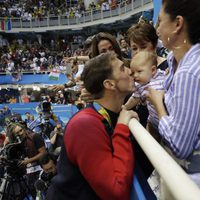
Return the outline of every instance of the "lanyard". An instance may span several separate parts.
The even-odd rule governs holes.
[[[105,120],[107,121],[110,126],[111,128],[112,126],[112,122],[108,113],[104,107],[103,107],[99,104],[95,102],[93,104],[94,109],[101,115],[102,115]]]

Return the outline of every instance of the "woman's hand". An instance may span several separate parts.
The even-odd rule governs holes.
[[[164,116],[167,115],[163,101],[165,92],[163,91],[165,90],[156,90],[152,88],[146,88],[147,93],[145,95],[147,100],[150,101],[151,104],[154,105],[155,108],[158,114],[158,118],[160,119]]]
[[[156,90],[152,88],[148,88],[146,89],[147,93],[145,95],[148,101],[152,102],[150,103],[153,104],[155,107],[159,104],[163,104],[164,94],[165,94],[164,90]]]

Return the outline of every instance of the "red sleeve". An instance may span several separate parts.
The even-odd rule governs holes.
[[[68,125],[64,140],[67,152],[70,160],[76,165],[78,165],[81,172],[90,185],[101,199],[106,200],[110,199],[115,200],[126,200],[130,199],[130,194],[131,184],[133,179],[134,157],[131,143],[129,137],[129,131],[128,127],[122,124],[118,124],[115,128],[114,133],[111,139],[105,131],[104,124],[96,117],[88,115],[83,115],[85,116],[74,117]]]

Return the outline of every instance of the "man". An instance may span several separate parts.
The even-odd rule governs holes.
[[[60,157],[58,164],[57,174],[52,180],[52,184],[49,188],[47,198],[49,200],[77,200],[110,199],[114,200],[119,199],[127,200],[130,199],[130,191],[132,182],[134,165],[134,158],[128,125],[130,119],[138,115],[134,112],[121,109],[124,99],[133,89],[133,80],[130,74],[130,70],[124,66],[123,62],[119,60],[114,53],[104,53],[88,61],[82,74],[82,78],[85,87],[94,97],[95,103],[77,113],[69,122],[66,128],[64,138],[64,144],[62,147]]]
[[[23,154],[24,159],[19,161],[19,166],[22,167],[26,167],[26,172],[28,179],[28,184],[31,190],[33,197],[35,197],[36,193],[35,189],[34,188],[34,182],[38,179],[39,173],[40,170],[41,172],[41,168],[38,164],[38,161],[41,156],[46,152],[46,150],[44,142],[42,138],[39,134],[35,134],[26,129],[22,124],[18,123],[10,123],[7,128],[7,131],[8,143],[13,143],[17,142],[21,143],[22,147],[24,151]]]
[[[26,117],[25,121],[28,126],[31,122],[31,117],[30,112],[27,112],[25,113]]]
[[[39,163],[43,170],[46,174],[52,173],[52,175],[55,175],[56,173],[56,162],[57,164],[56,156],[48,152],[46,152],[46,153],[42,155],[43,156],[39,159]]]
[[[64,130],[63,130],[61,122],[57,122],[55,127],[53,131],[52,131],[50,135],[50,139],[51,145],[50,150],[54,155],[59,156],[61,148],[63,141]]]
[[[46,152],[48,153],[43,154],[43,156],[39,159],[39,163],[42,169],[43,169],[40,173],[39,179],[35,182],[35,187],[37,191],[40,191],[38,195],[39,197],[44,196],[44,197],[46,196],[46,192],[50,184],[51,180],[56,174],[56,165],[57,161],[55,156],[53,154]]]
[[[130,59],[131,57],[131,51],[128,45],[128,44],[124,38],[121,38],[119,41],[122,54],[123,57],[126,58]]]

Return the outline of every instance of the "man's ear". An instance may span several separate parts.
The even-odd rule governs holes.
[[[111,90],[115,89],[115,81],[110,79],[105,79],[107,80],[104,80],[103,84],[105,88]]]
[[[154,76],[156,74],[157,70],[157,66],[155,65],[153,65],[152,68],[152,75]]]

